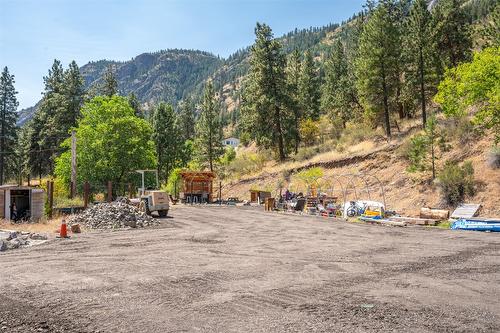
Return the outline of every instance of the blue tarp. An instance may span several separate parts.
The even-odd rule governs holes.
[[[483,220],[475,218],[473,219],[460,219],[456,221],[451,225],[451,229],[458,230],[486,231],[496,232],[500,232],[500,220]]]

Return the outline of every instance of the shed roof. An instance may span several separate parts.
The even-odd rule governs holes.
[[[182,171],[180,174],[183,179],[191,179],[189,180],[196,179],[211,179],[216,178],[216,176],[214,172],[208,171]]]
[[[0,190],[12,189],[17,190],[26,190],[37,189],[41,189],[38,187],[31,186],[27,186],[21,185],[21,186],[14,184],[3,184],[5,185],[0,185]]]

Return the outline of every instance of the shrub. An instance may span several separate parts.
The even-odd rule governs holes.
[[[493,146],[488,155],[488,164],[492,169],[496,169],[500,168],[500,146]]]
[[[448,205],[455,206],[462,202],[466,196],[473,196],[475,192],[474,170],[471,161],[464,162],[462,166],[458,165],[456,162],[448,161],[445,165],[442,171],[438,176],[438,184],[441,190],[442,198]]]
[[[303,170],[296,174],[296,177],[301,180],[307,185],[310,185],[322,177],[324,176],[323,169],[316,167],[312,168]]]
[[[249,145],[251,141],[251,137],[249,133],[247,132],[242,132],[240,136],[240,142],[243,146],[247,147]]]
[[[179,193],[182,185],[181,175],[180,174],[182,170],[181,168],[175,168],[170,174],[168,178],[166,186],[162,189],[164,190],[168,193],[176,197]]]
[[[307,119],[300,122],[299,129],[300,135],[303,142],[306,146],[314,145],[316,142],[318,137],[319,131],[319,122],[311,120],[312,119]]]

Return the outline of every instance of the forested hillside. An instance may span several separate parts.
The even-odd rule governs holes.
[[[133,170],[157,168],[162,183],[176,184],[179,168],[214,170],[221,179],[236,178],[262,168],[262,161],[305,161],[321,153],[341,152],[371,136],[390,142],[409,123],[417,124],[423,132],[411,138],[405,157],[412,173],[432,170],[431,179],[439,177],[441,166],[436,166],[436,156],[452,146],[447,137],[471,133],[464,142],[476,135],[498,131],[498,31],[500,6],[491,0],[464,1],[442,0],[429,4],[428,0],[383,0],[375,2],[368,1],[363,11],[340,24],[294,31],[280,37],[274,36],[272,28],[263,22],[255,24],[255,43],[224,60],[202,51],[169,50],[143,54],[127,62],[100,61],[90,63],[80,68],[74,61],[66,68],[56,59],[44,79],[43,96],[30,120],[20,129],[10,129],[12,138],[4,142],[3,156],[9,155],[8,177],[17,179],[50,176],[67,186],[69,182],[70,134],[74,130],[78,143],[77,158],[80,171],[78,182],[91,181],[102,184],[107,178],[119,183],[133,179]],[[257,151],[250,154],[221,148],[222,137],[238,136],[243,146],[255,146]],[[13,85],[14,77],[5,69],[5,89],[10,100],[9,120],[17,107]],[[453,133],[443,134],[442,115],[453,122]],[[28,119],[28,111],[23,111],[23,119]]]

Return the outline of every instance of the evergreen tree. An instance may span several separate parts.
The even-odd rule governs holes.
[[[172,170],[178,166],[179,155],[182,144],[180,133],[178,126],[177,115],[174,111],[171,105],[164,103],[160,103],[153,113],[152,120],[152,124],[153,130],[152,139],[155,144],[156,152],[158,174],[161,182],[166,182]]]
[[[40,106],[37,112],[39,116],[34,118],[42,124],[32,122],[34,129],[32,132],[32,141],[37,141],[33,150],[38,151],[40,162],[40,173],[53,173],[54,160],[59,149],[59,145],[62,140],[60,128],[63,124],[59,123],[58,115],[65,112],[66,99],[64,95],[64,71],[60,61],[56,59],[48,73],[48,76],[44,77],[45,88]]]
[[[244,95],[242,99],[242,120],[245,131],[252,133],[259,146],[272,147],[276,149],[278,157],[282,161],[286,158],[285,139],[286,130],[284,125],[287,121],[286,104],[286,89],[285,66],[286,61],[280,42],[274,38],[270,27],[265,24],[257,23],[255,30],[256,37],[255,44],[251,47],[250,69],[245,86]]]
[[[18,106],[18,102],[16,96],[17,92],[14,86],[15,81],[14,79],[14,75],[10,74],[8,68],[5,66],[0,77],[0,132],[0,184],[3,184],[5,180],[6,170],[6,158],[7,154],[13,152],[15,148],[17,134],[16,133],[16,126],[17,116],[16,111]]]
[[[390,12],[390,4],[388,0],[380,3],[371,13],[364,27],[360,37],[359,54],[356,64],[358,90],[363,105],[369,114],[375,116],[377,124],[383,114],[384,123],[386,132],[388,139],[391,135],[390,108],[391,101],[396,100],[396,95],[397,85],[399,81],[399,62],[400,58],[399,51],[400,47],[399,38],[399,34],[394,21],[394,17]]]
[[[196,113],[195,106],[190,97],[185,98],[180,104],[180,111],[179,115],[180,127],[181,135],[184,141],[193,139],[195,132]]]
[[[466,14],[461,5],[461,1],[457,0],[440,0],[433,10],[433,15],[432,26],[434,42],[438,51],[439,66],[440,74],[442,74],[446,68],[455,67],[461,62],[469,60],[471,56],[471,51],[472,43],[469,29],[470,25]]]
[[[131,92],[128,97],[128,101],[130,105],[134,110],[135,115],[140,118],[144,118],[144,114],[142,109],[141,104],[139,100],[134,92]]]
[[[335,43],[333,50],[326,60],[325,67],[325,81],[322,87],[322,109],[331,114],[336,118],[340,120],[344,128],[348,120],[354,116],[355,111],[359,106],[354,78],[350,70],[349,65],[343,45],[339,38]]]
[[[77,120],[80,115],[80,111],[83,103],[85,92],[84,85],[84,81],[79,69],[75,61],[71,61],[68,69],[64,72],[62,94],[63,95],[61,108],[58,108],[59,112],[55,116],[54,124],[57,128],[58,134],[63,137],[65,136],[69,136],[69,130],[77,125]],[[62,138],[59,142],[63,142]]]
[[[104,74],[103,81],[101,88],[101,94],[105,96],[111,97],[118,94],[118,83],[115,76],[115,72],[114,67],[113,65],[109,65],[106,70]]]
[[[299,83],[301,72],[301,59],[299,51],[296,48],[289,57],[287,62],[286,73],[287,84],[288,94],[288,99],[289,107],[293,116],[293,125],[291,133],[293,138],[294,144],[294,150],[297,154],[300,141],[300,131],[299,129],[301,121],[303,118],[303,113],[299,104]]]
[[[301,70],[298,87],[299,89],[299,104],[303,112],[305,117],[314,120],[319,120],[320,102],[320,83],[313,57],[310,51],[305,52],[304,60],[301,64]]]
[[[421,109],[423,126],[425,127],[427,116],[426,105],[430,97],[430,93],[432,88],[435,84],[432,65],[435,57],[435,52],[431,38],[431,15],[428,9],[426,0],[416,0],[411,8],[410,15],[406,23],[404,47],[405,53],[404,57],[406,65],[405,77],[406,81],[407,94],[413,96],[412,100],[419,102]]]
[[[202,164],[207,164],[211,172],[214,171],[214,163],[223,155],[224,151],[222,144],[222,129],[220,125],[218,105],[214,90],[211,80],[206,85],[203,98],[201,114],[196,125],[196,132],[195,147],[197,158]]]
[[[498,3],[493,9],[490,14],[486,17],[484,22],[480,29],[479,34],[482,39],[483,44],[484,47],[495,46],[500,46],[500,3]]]

